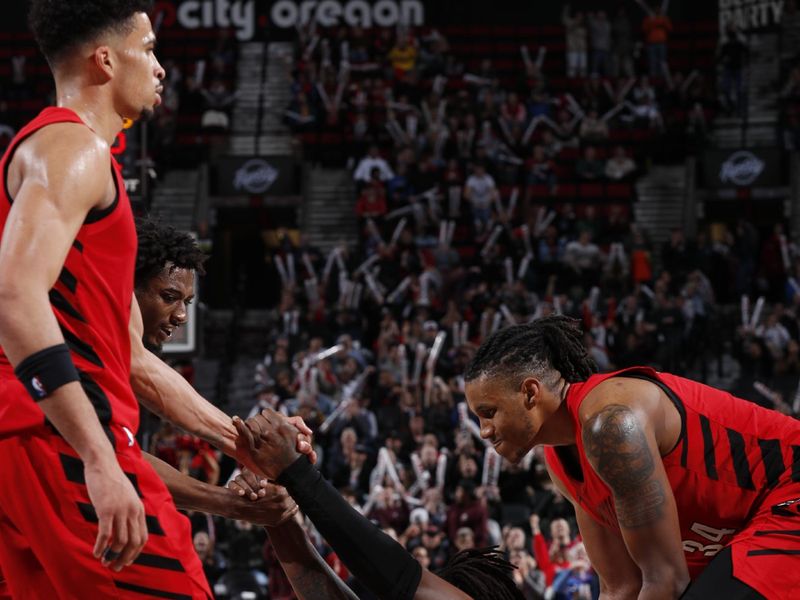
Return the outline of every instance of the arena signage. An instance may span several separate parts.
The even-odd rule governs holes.
[[[313,21],[324,27],[331,27],[341,24],[370,28],[375,26],[384,27],[391,27],[399,25],[420,26],[425,23],[425,11],[423,3],[418,0],[382,0],[372,3],[362,0],[321,0],[306,0],[299,2],[292,0],[279,0],[273,4],[270,15],[272,25],[278,28],[284,29],[307,24]]]
[[[297,175],[297,163],[291,158],[286,156],[250,157],[229,156],[218,159],[213,166],[211,182],[211,195],[226,196],[257,196],[269,194],[271,196],[286,196],[299,193],[299,183]]]
[[[786,183],[782,179],[782,163],[779,150],[769,148],[752,148],[735,150],[708,150],[704,156],[704,181],[706,187],[715,188],[774,187],[780,186]]]
[[[740,31],[749,31],[772,28],[780,24],[785,0],[719,0],[719,21],[720,31],[724,32],[727,28],[729,23],[735,23]]]
[[[254,36],[256,28],[256,21],[255,0],[185,0],[176,5],[171,2],[159,2],[156,6],[156,14],[160,15],[164,25],[169,27],[176,23],[185,29],[220,29],[233,28],[237,39],[241,41],[251,40]]]

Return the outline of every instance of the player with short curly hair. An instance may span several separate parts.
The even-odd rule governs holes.
[[[138,248],[134,280],[136,296],[142,313],[144,328],[143,338],[146,346],[157,351],[170,338],[176,329],[187,322],[188,305],[194,300],[195,274],[204,275],[203,264],[208,257],[198,246],[194,238],[187,233],[178,231],[170,226],[161,224],[149,219],[139,219],[136,224],[138,239]]]

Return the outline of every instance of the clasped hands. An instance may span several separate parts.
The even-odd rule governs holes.
[[[277,526],[292,518],[298,509],[284,488],[268,481],[277,479],[282,472],[304,453],[313,464],[318,459],[311,443],[312,432],[300,417],[287,417],[271,409],[266,410],[244,421],[238,417],[232,418],[238,434],[236,442],[236,457],[244,466],[240,475],[228,483],[227,487],[238,501],[248,499],[250,506],[243,505],[240,518],[260,525]]]

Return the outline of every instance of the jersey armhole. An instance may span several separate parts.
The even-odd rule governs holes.
[[[614,377],[622,377],[639,379],[650,382],[658,386],[666,395],[675,407],[679,414],[681,421],[681,427],[679,436],[674,445],[667,453],[664,457],[669,455],[676,450],[679,445],[683,442],[681,453],[681,465],[686,467],[688,459],[688,440],[686,430],[686,423],[687,419],[685,406],[680,398],[666,383],[655,377],[639,372],[623,372]]]

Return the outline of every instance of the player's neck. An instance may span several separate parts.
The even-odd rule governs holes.
[[[122,118],[113,108],[105,91],[99,86],[91,86],[85,85],[73,79],[56,79],[57,98],[56,105],[74,111],[89,128],[111,146],[122,127]]]
[[[567,406],[566,397],[570,384],[564,382],[564,384],[558,388],[552,400],[558,406],[550,415],[542,425],[536,437],[536,444],[550,445],[553,446],[575,444],[575,424]]]

